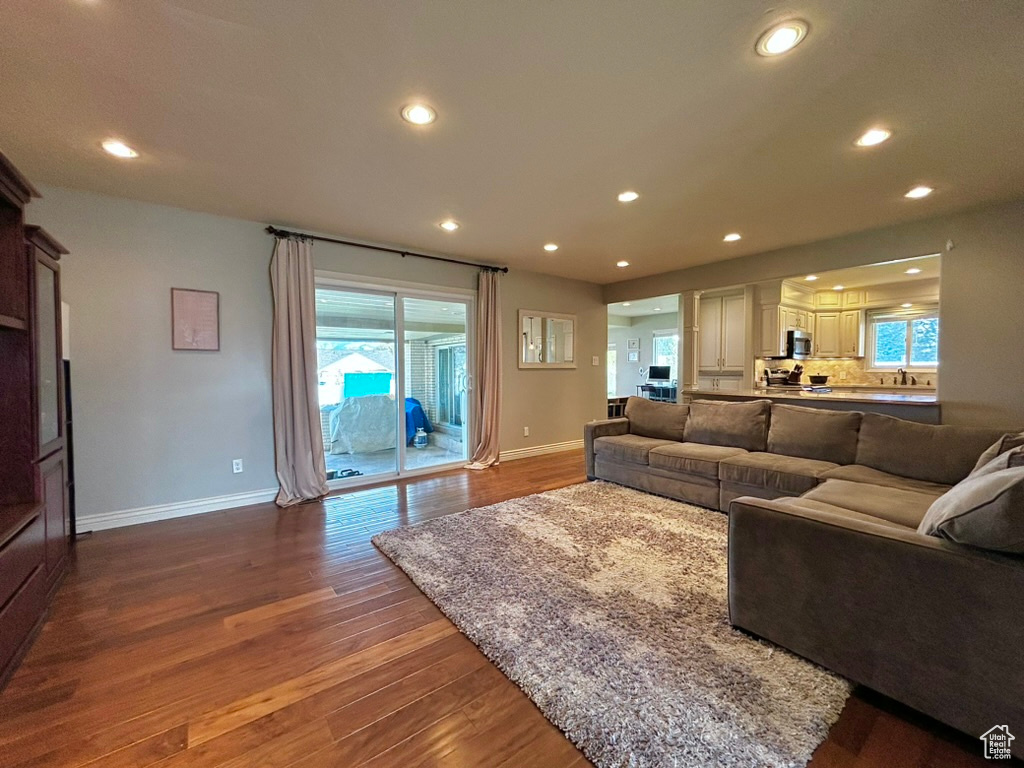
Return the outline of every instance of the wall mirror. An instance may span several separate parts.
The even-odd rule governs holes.
[[[526,310],[519,310],[519,368],[576,368],[574,344],[576,317],[572,315]]]

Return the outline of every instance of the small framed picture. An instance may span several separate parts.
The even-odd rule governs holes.
[[[629,351],[627,354],[627,361],[631,363],[635,363],[639,361],[639,351]]]
[[[219,292],[210,291],[171,288],[172,350],[219,351]]]
[[[639,337],[634,339],[627,339],[627,350],[639,350],[640,346],[640,341]]]

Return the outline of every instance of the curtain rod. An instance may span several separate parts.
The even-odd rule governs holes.
[[[334,243],[396,254],[404,258],[409,256],[473,267],[496,272],[508,273],[509,268],[432,255],[368,244],[352,241],[280,229],[267,225],[266,232],[277,238],[287,238],[292,237]]]

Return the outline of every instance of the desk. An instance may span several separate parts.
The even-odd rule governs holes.
[[[637,396],[641,397],[645,397],[653,401],[666,402],[677,402],[677,387],[672,385],[663,385],[643,384],[637,386]]]

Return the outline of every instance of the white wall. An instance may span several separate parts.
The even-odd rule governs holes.
[[[276,488],[273,458],[270,370],[272,315],[269,268],[273,242],[260,224],[60,188],[43,188],[44,197],[27,207],[27,221],[42,225],[72,252],[61,261],[64,297],[71,307],[78,513],[83,516]],[[600,286],[514,270],[502,277],[504,337],[502,448],[506,450],[581,439],[584,422],[603,415],[606,319]],[[330,244],[314,244],[317,269],[475,290],[476,269]],[[515,364],[517,309],[521,308],[578,314],[578,369],[566,371],[520,371]],[[213,354],[170,350],[170,287],[220,291],[221,351]],[[242,457],[246,472],[232,475],[231,460]],[[522,438],[522,426],[531,427],[531,437]],[[599,355],[600,366],[590,366],[592,355]]]
[[[646,371],[653,362],[653,339],[655,331],[669,330],[678,333],[678,312],[631,318],[617,318],[617,322],[630,321],[630,325],[608,325],[608,346],[615,345],[617,362],[616,395],[620,397],[637,395],[636,385],[647,383],[647,374],[638,373],[641,366]],[[628,362],[628,349],[627,340],[640,338],[639,361],[635,363]],[[675,377],[679,378],[678,361],[675,370]]]

